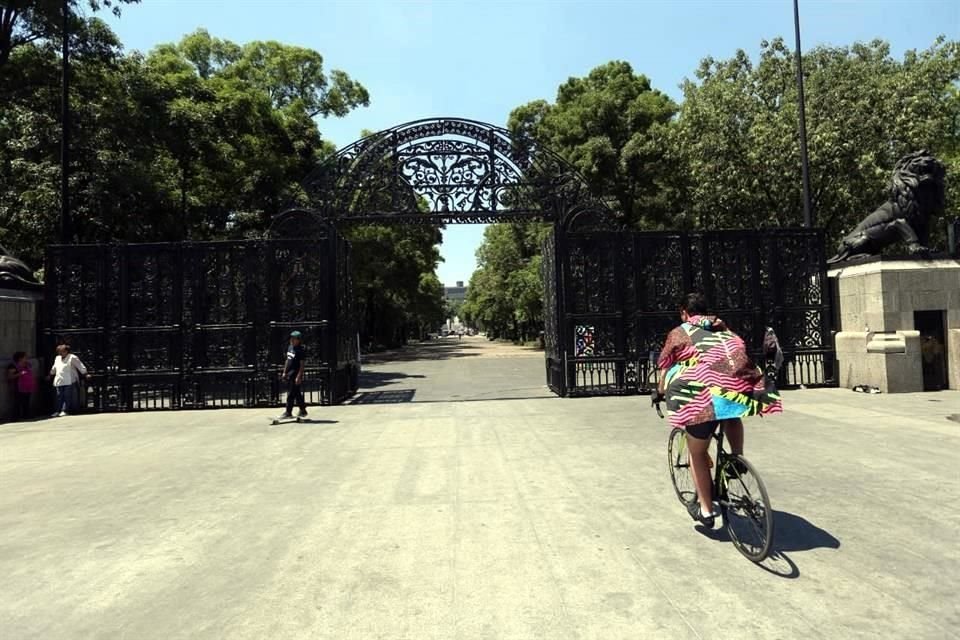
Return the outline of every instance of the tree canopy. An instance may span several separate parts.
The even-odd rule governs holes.
[[[72,122],[70,191],[76,240],[101,242],[255,237],[265,230],[272,215],[301,196],[300,180],[335,150],[322,136],[319,123],[369,104],[368,90],[342,70],[328,69],[319,51],[273,41],[229,42],[201,29],[146,53],[125,52],[118,38],[95,13],[104,9],[115,12],[138,0],[71,0]],[[530,139],[557,152],[583,175],[590,189],[636,229],[799,226],[802,212],[794,53],[780,38],[763,43],[756,61],[741,50],[728,59],[706,58],[683,87],[679,106],[624,61],[611,61],[559,85],[554,101],[538,100],[516,107],[507,124],[517,139]],[[929,48],[894,57],[885,41],[816,47],[803,55],[814,219],[833,243],[884,200],[893,163],[902,155],[925,147],[946,163],[948,172],[948,213],[955,215],[960,171],[960,42],[939,38]],[[59,199],[61,1],[0,0],[0,201],[0,241],[34,267],[42,264],[44,245],[56,239]],[[445,311],[441,285],[436,275],[442,229],[436,226],[372,227],[344,230],[354,245],[355,282],[366,344],[393,345],[442,321]],[[525,223],[488,227],[462,313],[467,320],[495,335],[517,338],[536,334],[542,321],[541,242],[546,226]],[[934,221],[934,242],[942,241],[942,221]]]
[[[327,70],[320,52],[268,40],[237,44],[199,29],[175,43],[159,45],[146,54],[124,51],[118,38],[101,19],[81,16],[79,0],[72,3],[71,163],[70,186],[75,239],[82,242],[193,240],[257,237],[264,232],[272,216],[298,197],[301,179],[334,151],[319,132],[318,119],[341,116],[370,102],[366,88],[341,70]],[[0,5],[0,131],[0,243],[36,268],[43,264],[44,245],[55,240],[60,207],[60,111],[59,2],[7,2]],[[345,230],[354,244],[355,283],[366,343],[392,346],[443,317],[443,289],[435,273],[441,231],[437,228],[377,228]],[[125,0],[90,2],[89,7],[117,9]]]
[[[18,47],[39,41],[47,41],[61,36],[63,21],[63,0],[3,0],[0,4],[0,68],[9,61],[12,52]],[[69,21],[82,26],[83,18],[79,15],[84,5],[95,12],[103,8],[109,9],[118,17],[121,13],[121,5],[137,3],[141,0],[67,0],[67,6],[70,12]],[[74,35],[75,43],[83,43],[82,37],[78,39]],[[70,31],[75,31],[71,26]]]
[[[477,251],[478,266],[470,280],[466,298],[460,312],[467,323],[484,331],[491,337],[524,340],[536,337],[543,322],[543,281],[541,275],[541,245],[546,234],[552,232],[549,224],[521,223],[491,225],[485,229],[483,242]]]
[[[124,53],[118,39],[100,19],[78,19],[72,63],[71,209],[78,241],[212,239],[261,232],[274,214],[295,197],[300,180],[332,149],[322,138],[314,116],[339,116],[370,101],[365,88],[342,71],[324,72],[322,56],[315,51],[274,42],[254,42],[241,45],[211,37],[204,29],[185,36],[179,43],[158,46],[148,54]],[[0,241],[16,247],[28,262],[39,264],[44,244],[53,238],[59,209],[59,56],[54,42],[40,37],[13,48],[9,63],[0,70],[0,86],[11,99],[0,106],[0,177]]]
[[[779,38],[762,44],[759,59],[754,61],[742,50],[727,60],[704,58],[692,79],[683,82],[683,101],[678,107],[623,61],[600,65],[584,78],[572,78],[559,87],[555,103],[539,100],[515,108],[507,124],[516,135],[529,137],[561,154],[583,174],[594,192],[622,214],[635,229],[703,229],[801,226],[802,196],[794,52]],[[960,43],[939,38],[926,50],[906,52],[900,60],[892,57],[888,43],[879,40],[847,46],[818,46],[803,55],[812,200],[816,226],[825,227],[829,243],[834,243],[885,200],[894,163],[905,154],[925,147],[946,164],[948,175],[948,215],[956,215],[960,188],[960,54]],[[533,282],[531,266],[541,245],[532,245],[521,261],[514,238],[524,227],[489,229],[478,252],[479,266],[471,282],[466,309],[477,323],[500,333],[516,333],[511,324],[516,317],[531,317],[529,301],[510,285],[518,280]],[[934,242],[943,242],[944,220],[933,220]]]
[[[841,47],[817,47],[803,55],[812,205],[817,226],[824,226],[831,240],[837,239],[884,200],[894,162],[907,153],[926,147],[948,165],[948,175],[960,173],[960,93],[960,44],[940,38],[926,51],[908,51],[900,61],[891,56],[889,45],[880,40]],[[683,83],[684,98],[678,118],[666,132],[664,147],[677,171],[674,187],[679,195],[677,225],[715,228],[801,226],[802,200],[794,55],[781,38],[763,43],[759,60],[755,65],[742,50],[728,60],[703,59],[694,79]],[[949,200],[955,203],[960,191],[952,185]]]
[[[516,108],[509,114],[508,127],[514,135],[530,137],[560,154],[584,176],[594,194],[604,199],[630,222],[638,225],[660,220],[669,209],[669,203],[662,201],[660,183],[664,178],[657,141],[657,132],[667,125],[677,110],[677,105],[667,96],[652,88],[647,76],[636,75],[628,62],[613,61],[592,70],[586,78],[571,78],[559,87],[554,104],[538,100]]]

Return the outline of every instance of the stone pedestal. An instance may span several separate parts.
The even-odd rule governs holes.
[[[13,406],[13,400],[6,379],[6,369],[12,360],[13,353],[17,351],[27,352],[29,356],[39,383],[44,373],[40,368],[40,361],[36,353],[37,343],[38,304],[42,298],[42,293],[32,291],[10,290],[0,288],[0,423],[9,420]],[[39,408],[40,393],[34,395],[34,412]]]
[[[924,358],[940,352],[945,353],[947,386],[951,389],[960,389],[960,260],[945,258],[928,260],[876,258],[870,260],[846,265],[830,270],[838,312],[839,332],[836,337],[839,385],[848,388],[861,384],[876,386],[883,392],[908,392],[924,390]],[[931,345],[916,325],[917,312],[935,312],[932,317],[942,318],[944,345]]]

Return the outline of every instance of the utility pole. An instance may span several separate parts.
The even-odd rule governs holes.
[[[69,51],[69,0],[63,0],[62,7],[62,80],[61,118],[62,124],[61,155],[61,201],[60,242],[66,244],[72,242],[72,230],[69,193],[69,150],[70,128],[69,89],[70,72]]]
[[[805,100],[804,96],[802,62],[798,0],[793,0],[796,44],[795,54],[796,60],[798,94],[799,106],[799,125],[802,172],[803,205],[804,217],[804,226],[808,228],[813,227],[813,216],[810,192],[809,170],[805,115]]]

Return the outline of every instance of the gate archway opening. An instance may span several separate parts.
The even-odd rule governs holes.
[[[557,394],[568,395],[567,369],[573,353],[573,334],[560,319],[564,313],[564,269],[567,243],[561,239],[567,232],[597,230],[620,231],[618,216],[602,201],[592,195],[583,177],[563,158],[526,137],[483,122],[457,118],[437,118],[410,122],[371,135],[352,144],[320,163],[303,182],[303,194],[292,211],[304,218],[322,219],[335,227],[368,224],[487,224],[529,221],[547,223],[554,227],[543,246],[544,336],[547,385]]]
[[[338,227],[360,224],[436,224],[497,223],[530,220],[551,223],[554,229],[543,245],[544,335],[547,385],[559,395],[625,394],[648,391],[656,379],[655,359],[665,334],[677,321],[677,303],[684,292],[702,289],[758,354],[766,326],[774,326],[780,334],[788,360],[780,381],[783,386],[833,385],[833,350],[830,344],[830,310],[822,230],[796,229],[689,233],[627,231],[611,208],[593,194],[578,171],[557,154],[526,137],[489,124],[455,117],[415,121],[373,134],[345,148],[322,163],[303,181],[302,215],[312,215]],[[787,270],[782,263],[784,255],[792,260]]]

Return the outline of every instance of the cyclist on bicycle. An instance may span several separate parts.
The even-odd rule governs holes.
[[[725,421],[725,432],[734,455],[742,455],[744,438],[741,417],[779,413],[782,409],[780,398],[772,384],[748,356],[743,340],[715,316],[707,315],[708,305],[703,294],[689,293],[680,303],[681,325],[669,332],[658,362],[660,373],[658,389],[659,398],[666,401],[671,425],[686,429],[691,471],[699,499],[688,506],[692,518],[711,528],[718,513],[713,501],[708,450],[711,436],[721,421]]]

